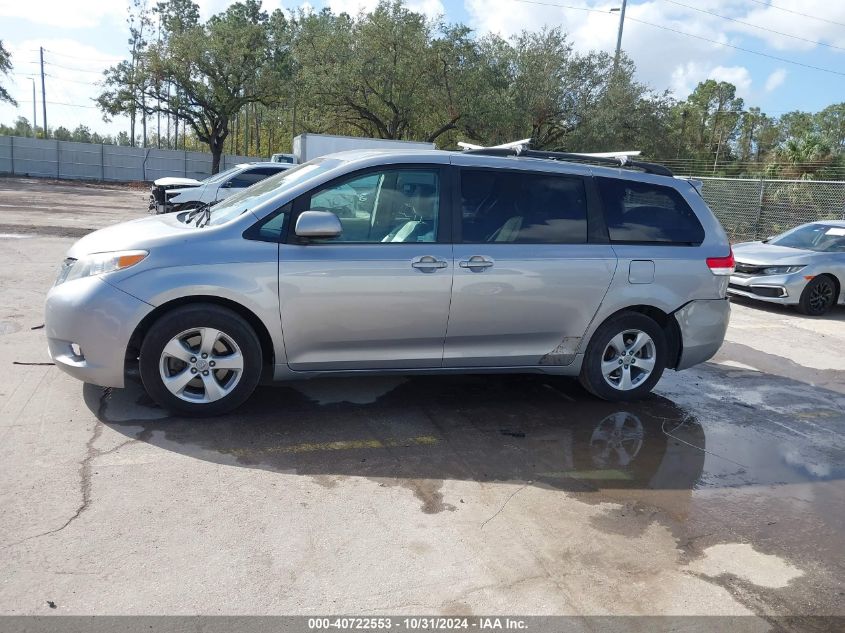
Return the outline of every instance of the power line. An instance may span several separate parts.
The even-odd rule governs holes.
[[[49,105],[56,105],[69,107],[82,108],[97,109],[97,106],[89,105],[72,104],[63,102],[45,101]],[[18,100],[19,103],[32,103],[32,100]]]
[[[734,18],[722,15],[709,10],[692,6],[673,0],[664,0],[667,2],[689,9],[710,15],[722,19],[760,30],[820,46],[828,47],[833,49],[845,51],[845,48],[823,42],[813,40],[799,36],[786,33]]]
[[[85,85],[91,86],[93,84],[89,81],[76,80],[72,79],[58,76],[47,73],[44,75],[58,81],[69,82]]]
[[[768,8],[772,8],[804,17],[836,25],[845,27],[845,23],[838,22],[833,20],[812,15],[789,9],[767,2],[760,0],[749,0],[751,1]]]
[[[529,4],[561,8],[589,12],[598,13],[603,15],[612,16],[611,12],[585,7],[578,7],[569,5],[565,5],[548,2],[544,2],[539,0],[515,0],[513,1]]]
[[[93,74],[102,75],[103,71],[99,70],[97,71],[71,67],[66,66],[55,63],[56,62],[45,61],[45,64],[66,70]]]
[[[86,61],[103,62],[118,62],[123,60],[117,57],[113,58],[95,58],[85,57],[70,55],[65,53],[61,53],[45,48],[45,51],[58,56],[68,58]]]
[[[823,67],[813,65],[773,55],[723,42],[721,42],[662,25],[660,25],[629,16],[626,19],[640,23],[704,41],[718,45],[727,47],[744,52],[807,68],[841,76],[845,76],[845,72],[835,70]]]
[[[653,23],[630,16],[626,16],[626,20],[629,20],[703,41],[720,46],[728,47],[733,49],[790,64],[841,76],[845,76],[845,72],[813,65],[747,48],[715,40],[663,25]],[[515,2],[591,12],[607,15],[612,15],[608,12],[581,7],[576,7],[537,0],[512,0]]]

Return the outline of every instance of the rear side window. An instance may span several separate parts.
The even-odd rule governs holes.
[[[274,175],[279,172],[275,170],[257,169],[254,169],[245,171],[231,179],[230,186],[234,188],[246,188],[266,178],[271,175]]]
[[[587,242],[587,211],[585,187],[582,178],[544,174],[464,169],[461,175],[462,241],[466,243],[483,243],[574,244]]]
[[[673,188],[652,184],[612,178],[598,177],[596,181],[604,204],[605,216],[611,242],[661,243],[700,245],[704,238],[704,230],[695,214],[681,194]]]

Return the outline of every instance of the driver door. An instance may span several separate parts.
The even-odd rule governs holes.
[[[288,242],[279,251],[279,296],[284,338],[289,367],[298,371],[379,369],[436,368],[442,365],[452,280],[452,247],[449,242],[448,201],[444,179],[449,176],[440,165],[390,166],[346,175],[297,199]],[[330,211],[338,217],[344,230],[338,238],[301,240],[293,233],[298,214],[306,210]]]

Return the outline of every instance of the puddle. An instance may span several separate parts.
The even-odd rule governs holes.
[[[843,580],[836,564],[845,548],[845,447],[845,417],[837,394],[784,378],[736,367],[710,365],[683,375],[669,374],[660,387],[672,399],[655,395],[631,403],[607,403],[586,395],[575,381],[538,376],[425,376],[395,380],[355,378],[262,388],[234,415],[201,420],[171,417],[151,404],[137,384],[103,398],[101,388],[85,386],[86,403],[113,430],[162,450],[177,452],[201,460],[304,477],[341,495],[351,478],[371,480],[373,496],[402,489],[421,515],[436,514],[444,521],[468,508],[446,482],[504,483],[501,502],[532,487],[560,493],[598,508],[590,524],[604,533],[636,538],[668,529],[667,557],[691,574],[722,586],[755,610],[763,590],[776,613],[825,613],[840,600],[835,595]]]
[[[172,417],[151,403],[138,386],[112,391],[104,403],[104,419],[117,430],[140,425],[190,454],[193,448],[233,455],[242,465],[310,475],[344,475],[425,480],[521,481],[583,493],[609,489],[690,491],[723,488],[778,485],[845,478],[839,449],[792,437],[777,419],[764,433],[754,421],[761,413],[743,407],[726,417],[705,419],[659,395],[629,403],[606,403],[587,396],[571,381],[555,382],[550,390],[548,378],[529,376],[462,376],[458,377],[372,378],[317,380],[260,390],[235,414],[202,421]],[[89,408],[100,407],[99,389],[90,386]]]

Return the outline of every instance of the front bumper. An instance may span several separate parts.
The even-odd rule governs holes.
[[[728,293],[738,296],[784,305],[793,305],[798,303],[802,292],[807,283],[802,271],[796,273],[781,275],[732,275],[729,280]]]
[[[713,300],[693,300],[674,313],[681,332],[682,349],[678,364],[674,369],[681,370],[706,361],[712,357],[722,345],[728,325],[730,316],[730,305],[728,299],[717,299]]]
[[[152,306],[124,292],[96,276],[71,281],[52,288],[48,294],[45,307],[45,331],[47,336],[49,354],[59,369],[82,381],[106,387],[123,387],[124,379],[126,350],[131,336],[142,319],[153,310]],[[74,349],[74,345],[78,346],[79,353]]]

